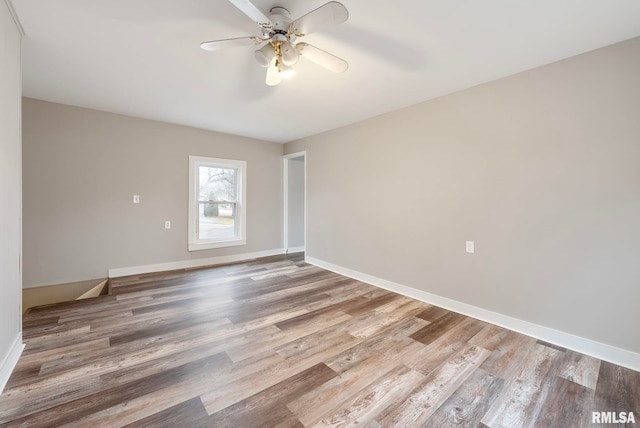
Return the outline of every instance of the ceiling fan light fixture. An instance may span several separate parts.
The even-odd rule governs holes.
[[[275,56],[270,63],[266,73],[266,78],[265,83],[269,86],[277,86],[281,82],[282,78],[279,68],[279,62]]]
[[[288,79],[294,76],[295,75],[295,71],[294,67],[281,63],[279,66],[278,70],[281,77],[281,78]]]
[[[288,66],[292,66],[296,64],[300,56],[300,52],[296,48],[290,41],[286,41],[280,46],[280,50],[282,58],[283,65]]]
[[[276,54],[276,53],[271,43],[266,43],[263,47],[255,51],[255,58],[259,65],[265,68],[269,66]]]

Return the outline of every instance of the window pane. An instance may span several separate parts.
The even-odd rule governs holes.
[[[199,185],[198,187],[199,193],[198,197],[200,201],[236,201],[236,169],[230,168],[221,168],[204,166],[200,166],[198,172]]]
[[[198,239],[231,239],[236,236],[235,221],[235,204],[199,203],[198,234]]]
[[[189,251],[194,251],[242,245],[246,245],[246,225],[244,208],[246,200],[245,176],[247,163],[243,161],[195,156],[189,156],[189,172],[188,245]]]

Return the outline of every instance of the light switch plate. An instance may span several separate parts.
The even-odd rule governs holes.
[[[474,253],[474,241],[466,241],[466,252],[469,253]]]

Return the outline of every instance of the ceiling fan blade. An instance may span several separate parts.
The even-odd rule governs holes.
[[[246,46],[253,46],[258,44],[262,42],[262,39],[255,37],[241,37],[239,38],[233,38],[202,42],[200,45],[201,48],[208,51],[216,51],[225,48],[229,47]]]
[[[273,58],[268,68],[267,69],[265,83],[269,86],[275,86],[282,82],[282,77],[277,65],[277,59]]]
[[[230,2],[246,15],[255,22],[262,28],[271,28],[272,24],[267,16],[256,7],[251,1],[247,0],[229,0]]]
[[[299,18],[295,20],[292,24],[297,35],[305,35],[346,21],[349,15],[345,6],[340,3],[335,1],[331,1]]]
[[[344,60],[323,50],[303,42],[297,44],[296,47],[300,52],[302,57],[307,59],[327,69],[336,73],[342,73],[348,69],[348,63]]]

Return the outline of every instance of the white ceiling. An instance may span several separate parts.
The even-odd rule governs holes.
[[[200,42],[215,39],[259,35],[258,27],[226,0],[11,0],[26,33],[23,46],[23,78],[24,96],[191,126],[270,141],[287,142],[358,121],[640,35],[640,0],[341,0],[351,14],[346,23],[306,36],[303,40],[349,61],[350,68],[344,74],[334,74],[302,58],[296,66],[296,75],[275,88],[264,85],[265,70],[255,63],[252,47],[239,47],[211,53],[198,48]],[[294,19],[323,4],[327,0],[254,0],[254,4],[266,14],[275,5],[286,7]]]

